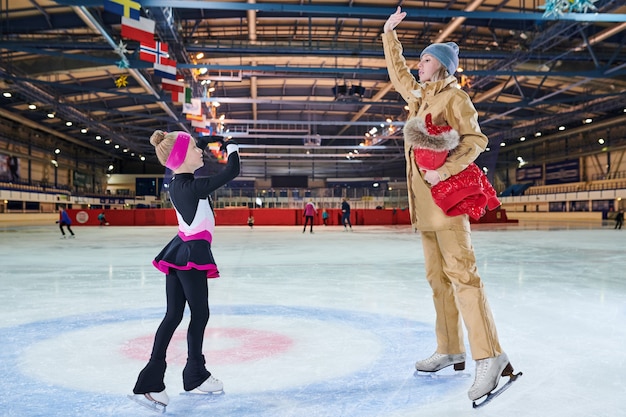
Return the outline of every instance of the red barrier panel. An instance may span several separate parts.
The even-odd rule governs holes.
[[[69,209],[66,210],[72,221],[72,225],[82,225],[95,226],[99,225],[99,221],[97,218],[100,213],[104,213],[107,221],[110,225],[121,226],[135,226],[135,210],[116,210],[94,209]]]
[[[135,225],[150,226],[161,226],[166,224],[165,219],[166,211],[169,209],[137,209],[133,210],[135,215],[134,222]]]
[[[297,209],[271,209],[257,208],[249,211],[254,217],[255,221],[255,225],[278,225],[293,226],[296,222]]]
[[[175,209],[143,209],[121,210],[68,209],[67,213],[72,221],[72,225],[79,225],[95,226],[99,225],[98,214],[104,212],[109,226],[177,226],[177,220]],[[216,225],[246,226],[249,214],[254,215],[255,225],[261,226],[270,225],[275,226],[280,225],[291,226],[304,224],[303,209],[270,209],[226,208],[228,209],[215,209]],[[410,225],[410,214],[408,209],[403,210],[397,209],[352,209],[351,214],[351,221],[353,225]],[[505,210],[498,209],[493,211],[489,211],[478,221],[471,220],[472,223],[517,223],[517,220],[508,220]],[[342,213],[340,209],[326,209],[329,214],[328,225],[341,225]],[[320,209],[314,217],[314,225],[323,225],[321,212]]]
[[[178,221],[175,210],[171,209],[165,209],[165,225],[172,226],[176,226],[178,225]]]
[[[395,223],[393,224],[406,225],[411,225],[410,212],[408,208],[406,209],[396,209],[395,218]]]
[[[109,225],[116,226],[132,226],[136,225],[135,218],[134,210],[104,210],[107,221]],[[97,215],[103,210],[90,210],[93,214],[94,219],[97,219]]]
[[[389,225],[394,224],[393,217],[393,210],[358,210],[363,220],[357,224],[370,225]]]
[[[247,225],[247,221],[250,211],[248,208],[230,208],[226,209],[214,209],[216,225],[233,225],[240,226]]]

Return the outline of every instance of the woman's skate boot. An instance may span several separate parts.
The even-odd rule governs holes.
[[[474,401],[481,398],[486,395],[490,394],[498,385],[501,376],[515,376],[513,373],[513,368],[510,363],[506,354],[503,353],[498,356],[479,360],[476,361],[476,371],[475,380],[472,386],[468,392],[468,396],[470,400]]]
[[[432,356],[424,360],[416,362],[415,367],[417,371],[428,372],[436,372],[449,366],[454,365],[454,371],[460,371],[465,369],[465,353],[455,354],[442,354],[435,352]]]

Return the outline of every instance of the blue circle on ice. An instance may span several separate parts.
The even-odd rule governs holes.
[[[167,415],[188,417],[206,415],[247,417],[322,416],[370,417],[388,415],[403,415],[403,409],[412,413],[431,402],[439,401],[452,391],[459,391],[459,396],[471,383],[459,374],[449,377],[414,376],[413,365],[416,359],[428,356],[434,347],[433,327],[420,322],[395,316],[348,310],[291,306],[249,305],[213,305],[211,315],[250,316],[251,320],[256,316],[318,320],[332,325],[338,323],[373,334],[380,346],[378,355],[365,366],[355,371],[326,379],[322,374],[317,380],[278,390],[263,390],[229,395],[227,382],[224,396],[179,396],[171,392]],[[23,352],[31,345],[62,336],[62,334],[96,326],[115,324],[133,320],[161,319],[163,308],[96,313],[41,321],[0,329],[0,367],[4,385],[9,390],[0,399],[0,408],[5,415],[34,416],[136,416],[146,412],[123,396],[98,392],[98,373],[86,378],[93,381],[84,391],[42,381],[22,369]],[[358,354],[359,346],[346,346],[347,350]],[[134,381],[119,381],[131,390]],[[66,366],[80,366],[80,363],[58,364],[60,369]],[[289,372],[288,368],[277,368],[275,372]],[[246,366],[242,363],[240,372],[246,372]],[[84,346],[76,346],[75,350],[82,350]],[[98,364],[98,357],[93,357],[94,363]]]

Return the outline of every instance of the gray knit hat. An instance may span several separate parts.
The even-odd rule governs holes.
[[[450,75],[452,75],[457,71],[459,59],[458,58],[459,48],[457,44],[453,42],[449,42],[445,43],[434,43],[425,48],[420,55],[420,60],[424,54],[429,54],[435,57],[447,70]]]

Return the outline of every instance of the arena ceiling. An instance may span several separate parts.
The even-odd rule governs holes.
[[[176,60],[178,74],[202,100],[210,127],[242,144],[243,176],[304,175],[320,178],[403,176],[401,129],[406,116],[405,104],[388,80],[380,36],[385,19],[400,5],[409,15],[397,29],[408,60],[415,68],[420,51],[431,42],[453,41],[459,44],[464,87],[475,103],[483,130],[490,138],[490,152],[496,155],[502,145],[526,146],[538,131],[545,137],[560,127],[581,129],[588,118],[607,127],[626,124],[626,7],[623,0],[597,0],[597,12],[544,17],[543,1],[510,0],[426,1],[203,1],[141,0],[141,15],[155,21],[155,39],[168,45],[170,58]],[[120,16],[104,10],[103,0],[0,0],[0,118],[4,127],[22,125],[72,147],[77,156],[89,154],[130,166],[142,156],[153,162],[156,157],[147,139],[155,129],[195,131],[179,103],[174,103],[149,64],[138,57],[139,43],[122,37]],[[124,75],[128,85],[120,87],[115,83]],[[16,135],[12,138],[5,129],[8,140],[27,140]],[[522,145],[519,137],[529,138]]]

